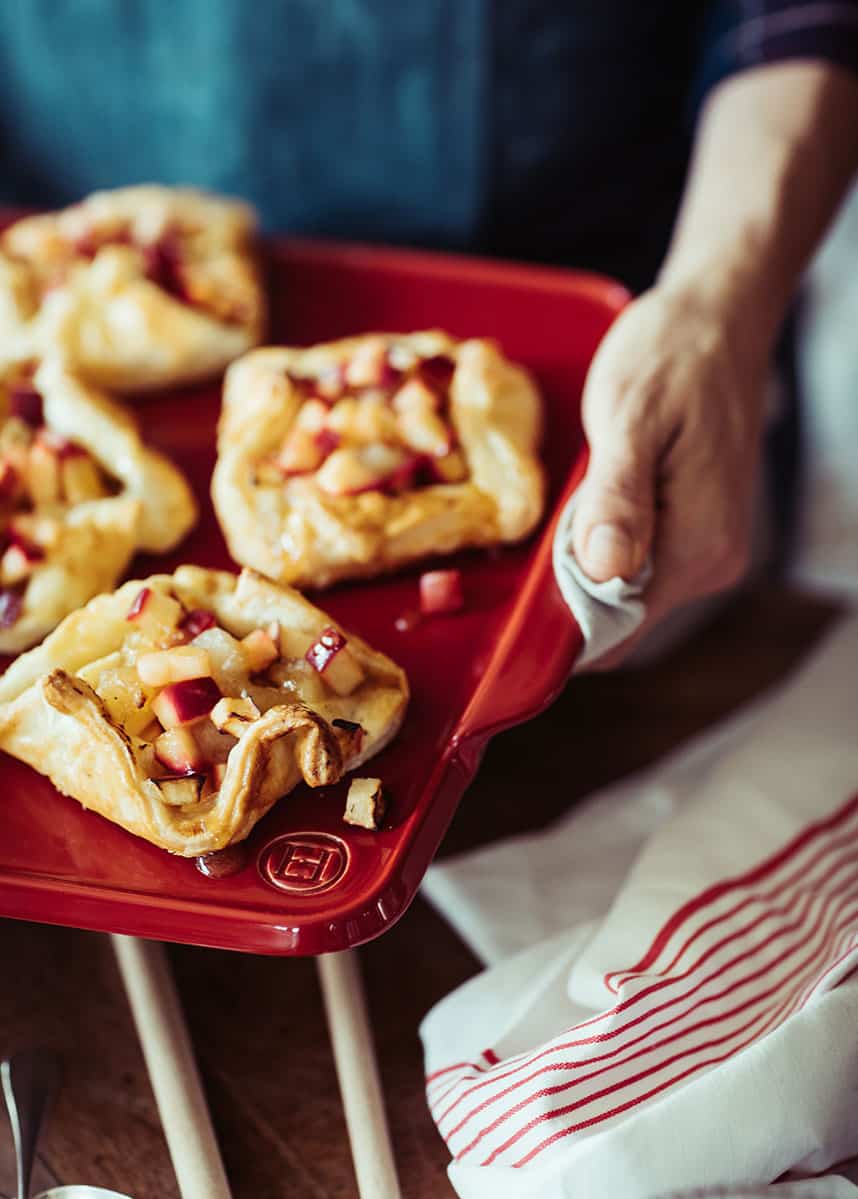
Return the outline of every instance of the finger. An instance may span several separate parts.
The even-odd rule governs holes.
[[[654,461],[644,445],[634,445],[629,439],[614,440],[609,444],[610,430],[591,441],[591,456],[587,474],[581,488],[573,524],[573,549],[581,568],[595,582],[603,582],[615,577],[631,580],[638,574],[645,562],[652,543],[654,520]]]

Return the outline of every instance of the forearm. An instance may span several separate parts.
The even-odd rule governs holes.
[[[842,69],[817,62],[791,62],[753,69],[727,80],[711,94],[702,116],[688,184],[673,240],[659,280],[662,287],[712,303],[755,354],[767,353],[803,269],[831,219],[858,165],[858,82]]]

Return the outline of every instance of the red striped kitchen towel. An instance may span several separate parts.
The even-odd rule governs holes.
[[[430,1109],[453,1157],[449,1176],[461,1196],[647,1199],[694,1185],[768,1183],[788,1171],[813,1174],[858,1151],[858,616],[842,624],[789,684],[769,700],[706,768],[692,794],[655,833],[641,853],[605,918],[577,928],[575,909],[565,913],[569,928],[493,966],[435,1008],[424,1023]],[[517,904],[515,876],[500,879],[486,918],[496,921]],[[459,880],[467,879],[467,862],[458,863]]]

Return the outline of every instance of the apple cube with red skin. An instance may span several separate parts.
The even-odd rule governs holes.
[[[217,623],[214,613],[206,609],[191,609],[180,619],[178,627],[188,640],[192,640],[207,629],[214,627]]]
[[[44,559],[45,553],[42,548],[11,528],[8,535],[10,542],[0,558],[0,582],[4,586],[10,586],[29,578],[38,563]]]
[[[392,367],[388,358],[386,341],[382,338],[366,338],[357,347],[345,367],[345,379],[348,386],[356,388],[390,386],[399,378],[399,371]]]
[[[344,369],[339,365],[334,365],[321,372],[312,383],[315,393],[326,400],[335,400],[342,395],[346,387]]]
[[[326,428],[341,437],[353,436],[360,406],[358,399],[353,396],[346,396],[334,404],[330,411],[325,424]]]
[[[417,368],[417,375],[427,385],[440,392],[446,392],[450,385],[455,371],[455,362],[446,355],[434,355],[421,360]]]
[[[419,585],[421,613],[430,614],[450,613],[461,610],[464,605],[464,598],[461,573],[457,569],[425,572],[420,578]]]
[[[306,659],[331,689],[341,696],[349,695],[358,687],[365,677],[364,671],[347,646],[347,639],[340,631],[332,627],[327,627],[321,634],[317,641],[313,643],[306,653]]]
[[[0,593],[0,629],[11,628],[19,620],[23,612],[24,601],[22,592],[14,588],[1,588]]]
[[[330,409],[329,405],[317,398],[309,398],[301,404],[295,419],[294,427],[308,433],[315,434],[319,432],[325,427]]]
[[[35,443],[41,445],[62,460],[78,457],[87,457],[87,451],[82,446],[66,437],[52,428],[46,426],[39,429],[36,434]]]
[[[155,641],[170,637],[176,630],[184,615],[183,607],[176,599],[157,589],[144,587],[136,596],[129,609],[126,619],[134,624]]]
[[[438,411],[439,403],[437,394],[419,378],[411,376],[396,392],[392,398],[392,406],[398,414],[414,411],[425,413]]]
[[[33,428],[39,428],[43,423],[43,400],[41,394],[33,387],[25,383],[19,383],[11,386],[8,393],[9,407],[9,415],[22,421]]]
[[[149,687],[160,687],[190,679],[199,679],[213,675],[210,656],[205,649],[194,645],[183,645],[161,650],[157,650],[140,654],[137,660],[137,670],[141,681]]]
[[[186,725],[207,716],[221,698],[221,692],[212,677],[185,680],[170,684],[163,689],[152,702],[153,711],[165,729]]]
[[[280,655],[277,643],[266,630],[260,628],[253,630],[243,638],[241,643],[247,659],[248,669],[251,673],[256,673],[266,670]]]
[[[20,475],[13,463],[4,457],[0,462],[0,502],[12,500],[16,497],[20,486]]]
[[[205,773],[209,765],[189,728],[179,726],[167,730],[154,740],[154,751],[157,761],[173,775],[188,775]]]

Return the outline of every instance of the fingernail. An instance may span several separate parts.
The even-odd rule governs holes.
[[[620,526],[604,523],[596,526],[592,529],[586,543],[585,560],[582,564],[589,575],[597,581],[605,581],[616,576],[630,575],[634,569],[635,544],[631,537]]]

